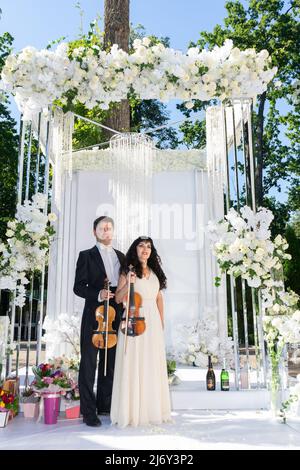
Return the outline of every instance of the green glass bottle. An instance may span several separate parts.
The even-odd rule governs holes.
[[[223,368],[221,372],[220,378],[221,388],[222,391],[229,391],[230,386],[229,385],[229,373],[226,369],[226,360],[224,357],[223,364]]]
[[[213,369],[211,358],[211,356],[208,356],[208,369],[206,377],[206,384],[207,390],[215,390],[216,383],[214,370]]]

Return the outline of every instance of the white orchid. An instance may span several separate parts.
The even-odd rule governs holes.
[[[50,353],[50,355],[55,353],[56,346],[60,344],[65,343],[71,346],[70,354],[78,359],[80,354],[80,332],[81,316],[77,313],[73,315],[65,314],[59,314],[56,320],[46,317],[43,324],[43,328],[47,331],[43,337],[43,341],[47,342],[47,348]]]
[[[212,248],[222,272],[226,271],[236,277],[240,276],[247,281],[249,286],[255,288],[263,288],[274,287],[274,284],[270,285],[274,271],[280,271],[282,267],[282,261],[291,257],[285,252],[288,247],[288,245],[283,237],[277,236],[273,243],[270,239],[271,233],[269,229],[270,224],[273,219],[273,213],[265,208],[261,208],[255,213],[247,206],[241,207],[240,214],[232,207],[225,218],[216,224],[216,223],[209,222],[207,229],[208,234],[212,241],[214,242]]]
[[[18,204],[15,220],[8,222],[8,227],[12,227],[14,231],[10,229],[7,232],[8,239],[6,244],[1,243],[0,258],[0,287],[12,290],[16,290],[16,305],[23,306],[25,302],[26,294],[25,286],[29,281],[26,273],[42,269],[43,262],[47,262],[47,258],[50,241],[54,233],[53,229],[49,223],[53,217],[48,218],[42,211],[45,207],[46,198],[44,194],[37,193],[32,199],[32,201],[26,200],[22,205]]]
[[[2,73],[2,87],[14,94],[18,105],[28,120],[32,114],[50,105],[56,99],[64,99],[65,92],[77,90],[73,103],[80,102],[90,108],[97,105],[106,110],[111,102],[117,102],[127,97],[131,89],[141,99],[181,99],[187,102],[188,107],[192,106],[192,99],[206,100],[218,97],[222,99],[239,96],[254,97],[264,91],[268,82],[272,79],[276,72],[276,68],[270,68],[270,59],[266,51],[256,53],[252,48],[245,51],[234,48],[231,40],[226,40],[222,47],[217,46],[211,51],[201,51],[197,48],[190,48],[186,54],[167,47],[160,43],[152,45],[151,39],[146,37],[134,41],[132,54],[128,54],[113,44],[109,53],[94,47],[90,48],[78,47],[72,51],[72,59],[68,57],[68,45],[64,43],[58,46],[55,51],[43,50],[39,51],[31,47],[25,48],[18,54],[7,57]],[[205,73],[199,73],[204,67],[208,69]]]
[[[188,325],[184,324],[177,325],[175,332],[175,340],[176,346],[171,353],[172,357],[179,362],[198,366],[202,367],[206,367],[208,362],[208,355],[211,355],[214,364],[220,363],[225,356],[230,364],[232,362],[233,354],[233,343],[231,338],[221,339],[218,329],[218,324],[215,320],[216,312],[206,311],[203,319],[200,320],[193,324]]]

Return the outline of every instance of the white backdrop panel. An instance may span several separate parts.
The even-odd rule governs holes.
[[[165,330],[167,347],[173,347],[174,327],[180,323],[191,323],[202,317],[207,309],[214,309],[218,318],[221,335],[226,335],[226,300],[224,288],[215,289],[213,278],[216,274],[216,263],[209,247],[209,242],[204,233],[204,228],[209,218],[222,218],[222,195],[216,195],[210,188],[207,178],[207,172],[196,171],[164,171],[153,174],[152,196],[153,208],[149,234],[154,238],[154,242],[162,259],[164,269],[168,279],[168,288],[164,293],[166,326]],[[59,217],[58,238],[51,251],[51,260],[49,268],[48,302],[47,311],[51,319],[62,313],[70,313],[83,310],[83,301],[74,295],[72,290],[74,279],[76,261],[79,251],[92,247],[95,243],[92,228],[93,220],[104,212],[114,217],[112,207],[113,199],[109,189],[109,181],[112,176],[109,172],[95,171],[75,171],[72,181],[67,181],[65,186],[64,203]],[[137,232],[136,236],[145,235]],[[62,256],[63,263],[59,262]]]

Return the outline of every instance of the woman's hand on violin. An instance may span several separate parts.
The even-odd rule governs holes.
[[[99,291],[101,292],[100,293],[99,298],[100,296],[101,301],[109,299],[108,298],[108,290],[104,289],[103,289]],[[115,294],[111,292],[110,291],[109,296],[110,299],[114,297]]]
[[[130,275],[130,281],[129,279],[129,275],[127,275],[126,285],[128,288],[129,282],[131,283],[135,283],[136,279],[136,277],[137,277],[135,273],[131,272]]]

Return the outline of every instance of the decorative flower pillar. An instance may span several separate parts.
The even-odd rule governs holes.
[[[269,377],[270,397],[270,401],[272,416],[275,417],[279,416],[281,406],[283,399],[283,388],[281,372],[281,366],[284,344],[278,341],[273,342],[268,344],[269,368]]]

